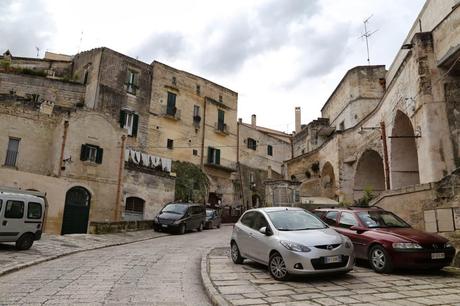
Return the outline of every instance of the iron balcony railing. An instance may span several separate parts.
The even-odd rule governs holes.
[[[18,151],[7,150],[6,158],[5,162],[5,166],[8,166],[15,167],[18,153]]]
[[[220,122],[216,122],[214,126],[215,130],[215,132],[227,135],[229,134],[229,132],[227,124]]]
[[[172,119],[179,120],[181,117],[181,110],[180,110],[175,107],[173,108],[166,105],[162,105],[161,108],[161,114],[165,117],[171,118]]]

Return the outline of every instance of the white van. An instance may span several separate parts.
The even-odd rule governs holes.
[[[32,191],[25,191],[18,189],[4,187],[0,187],[0,242],[15,242],[17,250],[27,250],[32,246],[34,241],[41,238],[46,205],[46,197],[43,193]]]

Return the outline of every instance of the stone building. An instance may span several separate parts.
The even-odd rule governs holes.
[[[458,160],[459,153],[458,115],[460,56],[460,9],[457,1],[428,0],[423,8],[388,71],[382,66],[356,67],[348,71],[322,109],[322,116],[334,132],[326,133],[319,146],[300,154],[297,149],[294,158],[286,161],[288,178],[295,177],[300,181],[299,190],[301,194],[316,194],[327,195],[344,203],[352,203],[363,198],[364,193],[371,193],[375,197],[371,203],[393,211],[410,221],[413,226],[441,232],[453,232],[460,229],[460,206],[456,196],[456,168],[460,166]],[[449,184],[452,192],[448,197],[441,190],[446,190]],[[311,174],[314,165],[316,175],[306,175],[307,171]]]
[[[274,130],[258,126],[256,120],[256,115],[252,115],[251,120],[251,124],[244,123],[240,118],[238,122],[238,154],[237,158],[238,168],[238,175],[237,179],[238,183],[239,199],[245,209],[256,207],[267,206],[266,195],[266,183],[273,180],[278,180],[283,178],[282,172],[284,161],[292,157],[291,135]]]

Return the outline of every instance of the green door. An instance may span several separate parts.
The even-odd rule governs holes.
[[[81,187],[74,187],[69,189],[66,195],[65,206],[64,210],[62,227],[61,234],[87,233],[88,222],[89,218],[90,201],[91,197],[89,192],[85,188]]]

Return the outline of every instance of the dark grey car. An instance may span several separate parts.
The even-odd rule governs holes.
[[[171,203],[166,205],[154,219],[153,227],[155,231],[174,231],[180,234],[184,234],[186,231],[190,231],[195,229],[198,231],[202,231],[204,227],[206,218],[205,208],[204,205],[188,203]]]

